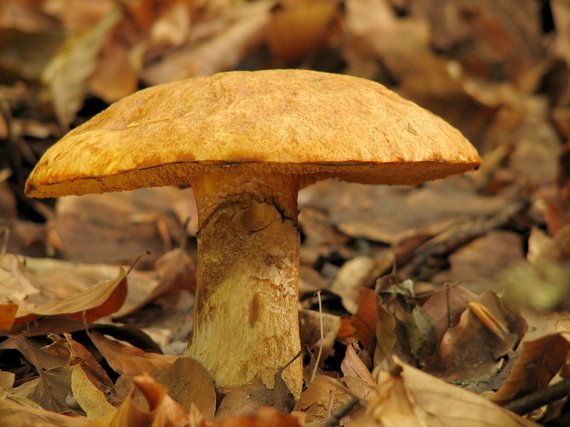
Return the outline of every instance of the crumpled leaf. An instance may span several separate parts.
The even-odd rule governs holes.
[[[45,370],[38,369],[40,380],[37,384],[30,399],[39,404],[43,408],[57,412],[71,411],[80,409],[77,407],[70,407],[68,396],[72,395],[71,386],[71,377],[74,367],[67,366]]]
[[[136,347],[126,345],[118,341],[107,338],[96,331],[92,331],[89,336],[94,344],[114,371],[122,375],[139,375],[152,372],[158,369],[167,368],[180,356],[167,355],[151,352],[146,352]]]
[[[188,415],[167,393],[165,387],[155,381],[148,373],[134,377],[133,381],[136,387],[131,392],[120,406],[105,416],[94,421],[89,427],[112,427],[133,426],[178,427],[184,427],[188,425]],[[148,403],[149,409],[147,410],[141,408],[132,400],[137,389],[142,393]]]
[[[378,423],[384,427],[446,427],[450,426],[459,427],[524,427],[538,426],[537,424],[500,407],[483,397],[448,383],[410,366],[395,358],[395,368],[388,372],[381,372],[377,385],[369,397],[365,416],[353,421],[352,426],[361,427]]]
[[[492,397],[493,401],[503,404],[536,391],[546,388],[552,379],[565,364],[570,351],[570,344],[565,336],[561,334],[553,334],[531,341],[524,341],[521,352],[506,380]]]

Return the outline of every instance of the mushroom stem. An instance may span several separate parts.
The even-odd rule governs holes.
[[[208,174],[192,182],[199,216],[197,286],[192,340],[188,354],[202,363],[213,377],[218,387],[232,387],[249,383],[258,378],[270,389],[274,385],[275,375],[296,356],[300,349],[298,314],[298,287],[299,235],[297,225],[297,205],[298,179],[294,176],[244,173],[238,166],[222,173]],[[299,396],[302,385],[302,365],[299,358],[282,372],[282,377],[295,397]]]

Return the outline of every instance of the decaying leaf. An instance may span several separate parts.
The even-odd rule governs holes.
[[[255,414],[243,415],[230,415],[221,419],[212,425],[212,427],[299,427],[301,425],[296,417],[279,411],[271,407],[260,407]]]
[[[358,356],[352,345],[348,345],[346,351],[345,357],[341,363],[341,370],[344,376],[342,380],[343,382],[354,395],[364,399],[368,394],[374,385],[374,378],[364,363]]]
[[[351,319],[353,325],[355,329],[355,335],[359,340],[370,355],[372,355],[377,341],[377,329],[380,320],[379,318],[377,305],[378,303],[378,298],[374,290],[367,288],[361,288],[359,292],[358,303],[357,308]]]
[[[6,331],[11,329],[16,319],[16,315],[18,308],[18,304],[0,304],[0,330],[6,330]]]

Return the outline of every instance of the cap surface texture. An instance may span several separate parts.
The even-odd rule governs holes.
[[[126,190],[144,187],[189,184],[193,177],[209,172],[213,168],[239,168],[256,173],[299,174],[303,185],[328,177],[371,184],[413,184],[474,169],[479,165],[480,159],[474,147],[455,129],[443,120],[377,83],[356,77],[305,70],[265,70],[252,72],[236,71],[168,83],[142,90],[121,100],[70,132],[46,152],[30,176],[26,190],[30,196],[44,197]]]

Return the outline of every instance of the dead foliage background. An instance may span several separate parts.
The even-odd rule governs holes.
[[[0,425],[296,426],[301,425],[411,426],[570,425],[569,386],[570,218],[570,3],[561,0],[190,0],[3,0],[0,4],[0,400]],[[161,188],[126,193],[63,198],[57,201],[28,200],[23,194],[24,180],[40,155],[67,130],[81,123],[116,100],[149,85],[226,70],[282,67],[308,68],[360,76],[379,81],[448,120],[470,138],[483,157],[483,167],[476,173],[411,188],[363,186],[326,181],[302,191],[301,322],[306,388],[299,401],[293,403],[279,380],[271,393],[260,383],[229,393],[216,389],[207,372],[192,360],[180,358],[191,332],[195,266],[196,215],[191,189]],[[192,381],[180,384],[181,375]]]

